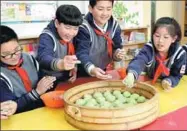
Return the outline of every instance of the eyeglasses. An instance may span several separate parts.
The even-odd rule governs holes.
[[[22,47],[21,47],[18,49],[13,53],[6,55],[5,56],[1,55],[1,57],[5,59],[9,59],[13,58],[14,55],[18,55],[21,54],[22,50],[23,51]]]

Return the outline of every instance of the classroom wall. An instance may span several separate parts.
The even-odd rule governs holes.
[[[151,32],[150,28],[151,30],[150,24],[151,26],[151,2],[149,1],[143,1],[143,26],[148,26],[148,41],[150,38],[150,30]]]
[[[168,16],[173,17],[175,18],[179,16],[179,12],[181,11],[177,10],[177,4],[181,1],[156,1],[156,19],[157,19],[163,16]],[[30,24],[28,25],[26,24],[18,26],[19,25],[11,25],[16,31],[19,34],[20,38],[27,38],[27,36],[30,37],[30,38],[39,36],[40,33],[43,29],[48,23],[43,23],[41,24],[39,23],[35,23],[31,25]],[[150,38],[150,34],[151,26],[150,28],[151,22],[151,1],[143,1],[143,25],[141,26],[149,26],[148,37],[149,38]],[[56,1],[58,6],[62,4],[72,4],[76,6],[80,9],[81,13],[82,13],[84,14],[88,12],[88,1]],[[29,25],[29,29],[34,29],[32,30],[22,30]],[[36,33],[35,34],[36,30],[41,30]]]
[[[168,16],[168,17],[172,17],[176,18],[180,23],[180,16],[181,12],[179,7],[181,1],[156,1],[156,18],[155,18],[156,20],[161,17]],[[143,1],[143,13],[144,11],[143,17],[143,21],[144,25],[146,25],[150,26],[151,24],[151,1]],[[150,39],[151,31],[151,27],[149,27],[148,34],[148,39]]]
[[[8,26],[14,29],[18,35],[19,39],[24,39],[35,38],[39,37],[39,36],[44,28],[48,25],[49,22],[43,22],[41,23],[26,23],[22,24],[24,23],[12,24],[5,24]],[[63,4],[72,4],[76,6],[80,9],[81,13],[85,14],[87,12],[88,2],[89,1],[53,1],[56,2],[57,6],[59,6]],[[43,3],[41,2],[45,3],[45,1],[34,1],[32,2],[34,3],[38,2],[39,3]],[[23,2],[29,2],[29,3],[33,1],[22,1]],[[17,4],[17,2],[19,3],[19,1],[15,1]],[[13,2],[11,1],[6,1],[9,2]],[[50,1],[46,1],[47,3]],[[21,0],[20,2],[21,4]],[[53,2],[52,0],[51,2]]]
[[[64,4],[71,4],[77,6],[80,10],[82,14],[85,14],[87,10],[87,9],[86,10],[87,7],[86,4],[88,3],[86,1],[57,1],[57,4],[59,6]],[[86,8],[85,8],[86,7]]]
[[[174,4],[175,1],[156,1],[156,19],[158,19],[158,18],[166,16],[173,17],[175,16],[175,4],[174,6],[175,2]]]
[[[57,6],[56,1],[1,1],[1,17],[2,15],[1,23],[2,25],[6,25],[14,29],[17,34],[18,34],[18,38],[21,39],[38,38],[42,31],[47,25],[50,22],[46,21],[49,20],[53,17],[55,16],[55,11]],[[37,9],[37,13],[41,11],[41,13],[36,14],[32,12]],[[33,6],[38,4],[40,4],[41,9],[35,6]],[[44,5],[51,5],[51,8],[45,8],[48,7]],[[23,19],[28,22],[21,22],[18,20],[23,20]],[[6,20],[7,18],[8,22],[2,21],[5,20]],[[46,10],[45,12],[45,9],[49,9],[51,10]],[[48,19],[49,15],[51,17]],[[36,21],[34,22],[30,20],[32,20]],[[37,19],[32,19],[35,18]],[[38,19],[38,22],[36,22],[37,21]],[[39,21],[42,20],[44,21]],[[43,14],[43,18],[42,16]]]

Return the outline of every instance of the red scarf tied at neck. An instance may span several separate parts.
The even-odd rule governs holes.
[[[60,43],[67,46],[68,50],[68,55],[74,55],[75,53],[75,51],[73,43],[64,41],[65,40],[60,40]]]
[[[167,59],[163,58],[159,58],[158,56],[154,57],[156,58],[156,61],[158,61],[158,65],[159,64],[157,68],[153,79],[152,84],[154,84],[158,78],[162,73],[166,75],[167,76],[169,76],[170,73],[168,68],[164,65],[164,61]]]
[[[112,58],[112,46],[113,42],[111,38],[109,36],[109,32],[105,33],[105,34],[100,31],[101,30],[94,29],[95,33],[98,35],[102,36],[106,39],[107,43],[107,48],[109,57]]]
[[[22,63],[23,63],[23,59],[20,59],[17,65],[13,66],[9,66],[8,69],[13,70],[15,70],[17,72],[21,79],[27,92],[29,92],[33,89],[32,88],[31,82],[27,73],[24,68],[21,67]]]

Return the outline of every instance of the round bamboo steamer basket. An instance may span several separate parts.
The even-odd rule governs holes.
[[[71,124],[76,127],[80,129],[87,130],[130,130],[140,128],[154,121],[158,117],[159,113],[159,98],[158,93],[154,87],[150,85],[145,83],[139,82],[136,83],[135,87],[131,88],[126,88],[122,82],[118,80],[114,80],[116,81],[101,81],[91,82],[84,84],[76,86],[68,90],[64,93],[64,104],[65,119]],[[82,106],[77,106],[79,105],[74,104],[76,100],[81,98],[85,94],[91,94],[95,92],[104,92],[109,90],[109,91],[113,90],[128,91],[132,93],[136,93],[145,97],[148,99],[146,102],[131,106],[125,107],[121,107],[109,109],[94,108]]]

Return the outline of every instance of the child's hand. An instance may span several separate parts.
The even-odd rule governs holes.
[[[56,77],[50,76],[46,76],[44,77],[38,82],[36,90],[39,95],[40,95],[44,94],[47,90],[53,88],[53,83],[56,79]]]
[[[77,58],[75,55],[66,55],[63,59],[59,60],[57,64],[57,68],[61,70],[70,70],[74,68],[75,68],[76,65],[81,63]]]
[[[107,79],[112,79],[112,76],[108,74],[106,74],[106,72],[101,69],[97,67],[95,67],[91,70],[91,74],[96,77],[100,79],[106,80]]]
[[[161,85],[162,83],[162,88],[166,91],[168,91],[172,89],[171,84],[170,82],[166,80],[162,80]]]
[[[117,49],[115,53],[115,57],[118,59],[123,59],[125,55],[125,50],[123,49]]]
[[[75,81],[77,77],[77,67],[76,67],[69,72],[69,76],[71,76],[68,81],[72,83],[75,82]]]
[[[8,117],[12,115],[16,112],[17,108],[17,103],[11,100],[7,100],[9,101],[1,102],[1,119],[8,119]]]
[[[128,73],[126,77],[124,78],[122,82],[123,82],[123,85],[124,83],[126,87],[131,88],[134,86],[135,79],[133,73]]]

